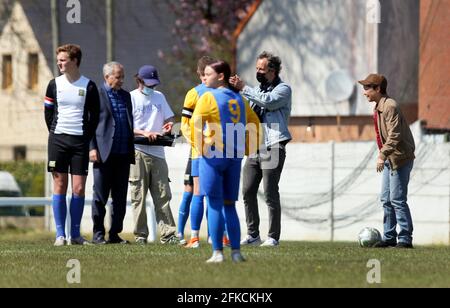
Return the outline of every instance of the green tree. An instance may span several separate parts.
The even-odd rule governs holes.
[[[13,162],[0,162],[0,170],[8,171],[14,176],[22,192],[22,195],[26,197],[43,197],[45,193],[45,162],[40,162],[17,161]]]
[[[234,56],[233,43],[233,34],[238,25],[247,15],[255,0],[169,0],[168,4],[176,19],[172,31],[176,38],[176,42],[170,54],[164,54],[161,50],[159,53],[160,58],[164,60],[171,68],[172,89],[178,97],[183,97],[187,90],[199,82],[196,72],[196,64],[198,59],[204,55],[208,55],[218,59],[225,60],[231,64]]]

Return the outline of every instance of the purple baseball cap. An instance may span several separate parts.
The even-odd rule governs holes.
[[[148,86],[155,86],[160,84],[160,82],[156,68],[150,65],[143,65],[139,70],[137,76],[144,81],[144,84]]]

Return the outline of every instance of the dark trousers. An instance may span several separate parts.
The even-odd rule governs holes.
[[[109,231],[110,238],[117,237],[118,233],[122,232],[124,219],[126,211],[126,206],[129,174],[130,170],[130,165],[128,155],[119,155],[111,154],[107,161],[103,163],[94,163],[94,180],[92,209],[93,229],[93,235],[95,240],[105,236],[104,220],[106,212],[106,206],[110,193],[112,198],[111,227]]]
[[[247,233],[254,237],[259,236],[259,228],[260,220],[258,208],[258,201],[257,197],[259,186],[262,180],[263,184],[265,200],[269,210],[269,229],[268,236],[278,241],[280,237],[281,229],[281,210],[279,188],[279,182],[283,168],[286,156],[285,146],[280,145],[271,149],[265,154],[261,154],[254,158],[248,158],[244,166],[243,175],[243,195],[245,208],[247,228]]]

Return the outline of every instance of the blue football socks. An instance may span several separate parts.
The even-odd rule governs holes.
[[[206,197],[208,204],[208,224],[209,230],[211,237],[212,242],[213,250],[223,250],[223,244],[222,239],[223,241],[224,225],[225,224],[224,217],[222,212],[223,204],[223,199],[208,196]]]
[[[230,241],[232,250],[233,249],[240,249],[240,236],[241,238],[240,229],[240,225],[239,220],[236,209],[235,203],[232,204],[225,204],[224,207],[224,216],[227,236]]]
[[[178,234],[182,239],[184,236],[184,232],[186,223],[189,216],[191,201],[193,196],[192,192],[184,192],[183,196],[182,201],[179,208],[178,223]]]
[[[200,230],[200,228],[203,216],[204,210],[204,201],[203,203],[204,196],[202,195],[194,195],[192,199],[191,210],[191,214],[190,212],[191,218],[191,229],[196,231]]]
[[[67,214],[66,195],[60,195],[54,194],[52,200],[52,205],[53,213],[55,221],[56,229],[56,237],[60,237],[61,236],[66,237],[65,230],[65,223]]]
[[[80,237],[80,226],[84,208],[85,200],[84,196],[82,197],[73,194],[71,200],[70,204],[71,226],[71,238],[76,238]]]

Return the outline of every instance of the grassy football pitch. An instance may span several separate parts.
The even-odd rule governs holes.
[[[48,233],[9,231],[0,231],[0,287],[153,287],[188,288],[223,288],[344,287],[450,287],[450,246],[418,246],[414,250],[386,249],[366,249],[358,247],[357,242],[291,242],[283,241],[278,248],[244,247],[242,251],[248,262],[233,264],[230,259],[229,248],[225,248],[226,261],[221,264],[206,264],[205,260],[211,255],[211,247],[206,242],[202,242],[201,248],[190,250],[174,245],[149,244],[145,246],[131,245],[77,246],[52,247],[53,235]],[[73,267],[67,267],[67,262],[71,259],[79,260],[80,267],[80,283],[68,284],[66,276]],[[374,266],[367,262],[372,259],[378,260],[381,283],[367,283],[367,276],[373,277]],[[131,240],[132,235],[123,236]]]

